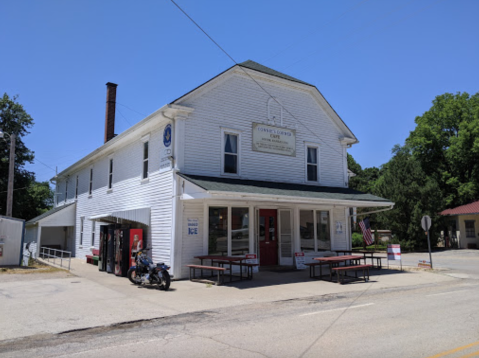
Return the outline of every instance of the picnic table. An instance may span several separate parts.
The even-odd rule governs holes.
[[[358,261],[359,261],[363,258],[362,256],[354,255],[343,255],[339,256],[327,257],[323,257],[313,258],[313,259],[322,263],[326,263],[329,264],[330,277],[330,281],[332,281],[332,277],[333,269],[334,266],[338,267],[340,263],[344,263],[345,264],[348,262],[355,261],[356,265]],[[322,275],[318,278],[322,279]]]
[[[243,266],[247,266],[243,262],[247,258],[244,256],[229,256],[207,255],[203,255],[199,256],[195,256],[195,258],[199,259],[201,263],[201,267],[203,264],[203,260],[211,260],[211,266],[215,266],[215,262],[219,267],[224,267],[224,265],[229,265],[230,282],[232,282],[233,275],[232,274],[232,265],[239,265],[240,271],[240,280],[243,280]],[[250,277],[249,273],[245,279]]]
[[[371,264],[375,267],[381,269],[382,265],[381,263],[381,259],[385,257],[375,256],[378,252],[373,250],[335,250],[338,254],[338,256],[341,252],[343,255],[349,254],[350,255],[354,253],[359,253],[363,254],[364,258],[364,264],[367,264],[367,258],[371,259]],[[374,266],[374,259],[376,259],[376,266]]]

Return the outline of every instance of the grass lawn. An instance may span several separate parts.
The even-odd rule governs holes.
[[[43,273],[47,273],[65,271],[65,270],[58,268],[50,266],[34,261],[33,266],[6,266],[0,267],[0,274],[26,274]]]
[[[366,250],[376,251],[377,250],[382,250],[386,251],[387,249],[387,244],[385,244],[381,243],[376,245],[374,244],[366,247]],[[352,250],[364,250],[364,247],[362,246],[358,247],[353,247]]]

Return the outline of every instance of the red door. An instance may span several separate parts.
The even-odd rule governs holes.
[[[277,210],[267,209],[260,209],[259,212],[259,235],[260,257],[260,266],[278,265],[278,249],[277,226]]]

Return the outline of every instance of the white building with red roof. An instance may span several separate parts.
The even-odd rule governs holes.
[[[447,217],[448,221],[448,232],[449,238],[457,239],[459,249],[460,248],[475,248],[479,247],[479,229],[478,225],[479,221],[479,201],[475,201],[475,202],[442,211],[440,214]]]

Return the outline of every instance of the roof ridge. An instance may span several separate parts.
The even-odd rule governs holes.
[[[315,86],[309,83],[303,81],[296,78],[283,73],[261,64],[252,60],[248,60],[237,64],[242,67],[243,67],[274,76],[285,79],[315,87]]]

